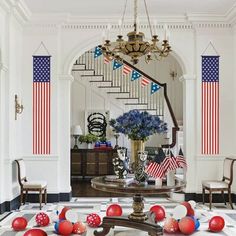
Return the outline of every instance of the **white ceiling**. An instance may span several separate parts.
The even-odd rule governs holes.
[[[121,16],[123,11],[124,7],[125,0],[24,0],[30,10],[34,13],[68,13],[72,15],[83,17],[102,17]],[[227,13],[233,6],[236,2],[236,0],[147,0],[148,7],[150,16],[167,15],[174,15],[193,14],[197,13],[218,14],[223,15]],[[129,16],[133,14],[133,0],[128,0],[128,3],[126,16]],[[139,15],[145,15],[143,0],[139,0]]]

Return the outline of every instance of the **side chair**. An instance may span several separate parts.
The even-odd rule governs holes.
[[[19,159],[14,161],[17,163],[18,175],[18,183],[19,181],[21,195],[20,196],[20,205],[22,205],[24,198],[24,204],[25,204],[28,193],[29,192],[38,192],[39,194],[39,199],[40,209],[41,211],[42,199],[42,193],[44,193],[44,199],[45,205],[47,202],[47,182],[45,181],[35,181],[29,182],[26,177],[26,170],[25,163],[23,159]]]

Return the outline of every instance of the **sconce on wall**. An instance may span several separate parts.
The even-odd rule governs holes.
[[[174,79],[175,81],[175,79],[177,76],[177,71],[175,70],[170,70],[170,75],[173,81]]]
[[[18,100],[18,97],[15,93],[15,120],[17,120],[17,114],[21,114],[22,113],[24,108],[22,104],[20,104]]]

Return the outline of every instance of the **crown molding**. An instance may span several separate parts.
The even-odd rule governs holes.
[[[23,0],[1,0],[0,3],[0,7],[4,10],[9,14],[11,14],[16,18],[19,23],[24,24],[28,21],[29,21],[32,15],[29,9]]]

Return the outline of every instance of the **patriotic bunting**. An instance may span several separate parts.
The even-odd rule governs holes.
[[[202,56],[202,154],[208,154],[212,155],[219,154],[219,56]]]
[[[50,124],[51,118],[51,99],[50,76],[50,56],[33,56],[33,154],[50,154],[51,150],[51,135],[50,130],[51,122]]]
[[[123,64],[115,60],[113,62],[113,70],[115,70],[121,67]]]
[[[147,78],[143,77],[142,76],[141,85],[143,87],[144,87],[150,83],[150,82]]]
[[[95,58],[96,58],[102,55],[102,53],[101,49],[97,46],[96,48],[95,46],[94,57]]]
[[[155,93],[156,92],[160,89],[160,86],[157,84],[153,82],[151,84],[151,94]]]
[[[140,78],[142,75],[138,72],[134,70],[133,69],[131,77],[131,81],[133,81]]]
[[[106,57],[104,57],[104,64],[109,64],[111,60],[110,60]]]
[[[133,69],[128,66],[129,65],[124,64],[123,69],[123,74],[125,75],[129,74],[132,70]]]

